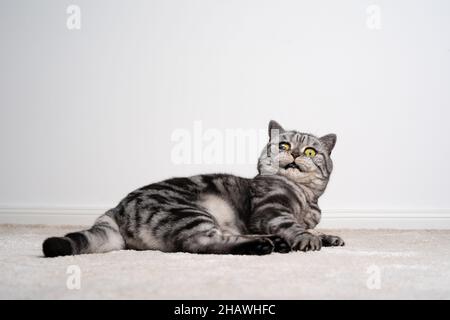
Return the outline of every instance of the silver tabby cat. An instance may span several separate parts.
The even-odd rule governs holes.
[[[54,237],[46,239],[43,244],[44,255],[48,257],[92,253],[100,253],[124,249],[147,250],[160,250],[166,252],[189,252],[193,253],[261,255],[278,252],[318,250],[323,246],[340,246],[344,244],[342,238],[311,231],[320,222],[321,212],[318,206],[318,200],[325,190],[333,167],[330,155],[336,141],[336,135],[330,134],[319,138],[309,134],[285,130],[274,120],[269,125],[269,140],[258,161],[258,175],[252,179],[226,174],[209,174],[183,178],[174,178],[148,185],[130,193],[117,206],[98,218],[93,226],[88,230],[67,234],[63,237]]]

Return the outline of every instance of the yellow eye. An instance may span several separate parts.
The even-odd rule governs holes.
[[[312,148],[306,148],[304,152],[304,154],[308,157],[314,157],[316,154],[316,150]]]
[[[283,151],[289,151],[290,149],[290,144],[286,142],[281,142],[279,145],[279,149]]]

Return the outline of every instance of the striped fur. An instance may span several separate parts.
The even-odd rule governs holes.
[[[211,174],[182,178],[174,178],[145,186],[128,194],[117,206],[100,217],[90,229],[47,239],[42,246],[46,257],[65,255],[106,252],[119,249],[158,250],[166,252],[179,252],[229,254],[267,254],[273,252],[288,252],[294,250],[319,250],[322,245],[343,245],[342,239],[311,231],[320,221],[321,212],[318,206],[318,199],[325,189],[333,167],[330,155],[337,137],[331,134],[321,138],[295,131],[286,131],[272,120],[269,125],[269,140],[260,157],[258,165],[259,174],[252,179],[226,174]],[[318,153],[313,157],[304,156],[304,149],[313,147]],[[289,151],[279,150],[279,142],[287,142],[291,147]]]

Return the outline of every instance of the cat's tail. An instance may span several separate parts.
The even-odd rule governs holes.
[[[101,253],[116,250],[124,249],[125,245],[124,239],[120,233],[118,224],[114,218],[114,215],[117,209],[113,209],[99,217],[91,228],[87,230],[67,234],[63,237],[51,237],[46,239],[43,243],[43,252],[46,257],[51,257],[71,255],[91,253]]]

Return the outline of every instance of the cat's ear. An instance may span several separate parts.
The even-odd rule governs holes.
[[[324,145],[327,150],[329,155],[330,155],[335,145],[337,138],[338,137],[334,134],[328,134],[324,136],[319,138],[319,139],[323,145]]]
[[[281,125],[277,122],[273,120],[272,119],[269,123],[268,130],[269,138],[272,139],[274,135],[278,135],[284,132],[286,132],[285,131]]]

